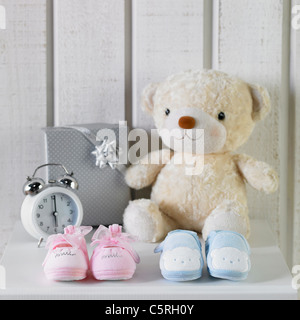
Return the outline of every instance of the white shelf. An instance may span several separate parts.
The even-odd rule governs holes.
[[[170,282],[162,278],[159,267],[159,254],[153,254],[155,244],[136,243],[135,246],[141,257],[141,263],[138,267],[134,278],[128,281],[116,281],[99,282],[90,277],[82,282],[60,283],[48,281],[45,277],[41,266],[47,252],[44,248],[37,249],[37,242],[27,235],[20,222],[16,224],[11,240],[6,250],[1,264],[6,270],[6,290],[0,290],[0,299],[65,299],[134,300],[150,299],[155,300],[173,300],[236,299],[297,299],[297,292],[291,287],[292,277],[279,249],[276,245],[267,223],[263,220],[256,220],[251,222],[252,226],[252,235],[250,241],[252,252],[252,269],[247,280],[242,282],[233,282],[211,278],[205,270],[202,278],[196,281],[182,283]]]

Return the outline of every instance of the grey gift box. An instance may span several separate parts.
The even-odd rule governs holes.
[[[74,129],[74,127],[82,127],[88,129],[95,137],[99,131],[103,129],[110,129],[114,131],[117,143],[119,145],[119,125],[103,124],[97,124],[87,124],[78,126],[66,127],[49,127],[44,129],[46,142],[46,157],[48,163],[58,163],[64,165],[70,173],[72,171],[79,184],[79,188],[76,192],[82,202],[84,213],[83,225],[94,226],[116,224],[122,224],[122,217],[125,209],[131,199],[131,192],[125,181],[124,176],[118,169],[111,169],[108,165],[101,169],[96,166],[96,157],[91,153],[95,150],[95,146],[85,137],[83,133]],[[48,167],[48,179],[54,179],[63,174],[57,167]]]

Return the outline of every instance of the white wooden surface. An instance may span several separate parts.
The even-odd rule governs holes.
[[[54,37],[55,97],[55,125],[103,122],[116,123],[120,120],[124,120],[125,113],[124,102],[125,77],[124,72],[124,28],[125,24],[124,17],[124,0],[73,0],[54,0]]]
[[[0,30],[0,93],[1,123],[0,146],[3,151],[0,160],[0,175],[3,182],[0,187],[0,202],[7,210],[0,213],[0,257],[16,220],[23,197],[21,190],[24,179],[36,166],[44,161],[42,127],[53,124],[60,125],[101,121],[114,122],[125,119],[134,126],[148,129],[153,126],[152,120],[140,111],[140,95],[144,86],[150,82],[160,80],[172,73],[191,68],[210,67],[210,60],[214,61],[212,67],[237,75],[250,82],[257,82],[267,87],[271,93],[273,108],[272,113],[264,123],[258,125],[252,138],[242,151],[269,163],[279,171],[281,179],[281,191],[269,197],[249,189],[250,217],[267,218],[290,264],[295,263],[300,264],[300,207],[299,198],[300,186],[299,81],[299,31],[292,30],[294,40],[291,49],[294,56],[290,86],[287,78],[289,71],[289,35],[290,29],[289,8],[291,0],[283,0],[85,0],[0,0],[0,4],[6,8],[7,20],[7,30]],[[291,87],[294,99],[294,118],[287,98]],[[295,142],[289,147],[291,138]],[[294,6],[299,0],[292,0]]]
[[[144,128],[149,129],[154,127],[151,117],[147,115],[141,110],[140,99],[143,88],[151,82],[158,82],[164,80],[167,76],[177,72],[194,68],[203,68],[203,59],[204,23],[203,14],[204,0],[151,0],[133,0],[133,126],[139,128]]]
[[[153,254],[156,244],[138,243],[134,245],[141,258],[141,262],[137,267],[134,277],[128,281],[103,281],[99,282],[90,277],[84,281],[68,283],[57,283],[47,280],[43,272],[42,263],[47,252],[42,248],[38,249],[35,241],[28,236],[19,222],[16,227],[12,240],[2,262],[6,270],[6,290],[0,290],[0,299],[83,299],[96,299],[116,301],[120,299],[125,300],[141,300],[146,299],[165,300],[174,299],[178,300],[235,299],[243,300],[296,299],[298,294],[291,286],[292,278],[288,268],[274,240],[273,235],[266,221],[257,220],[251,222],[253,232],[250,241],[252,252],[251,258],[252,268],[246,281],[235,282],[211,278],[208,274],[205,265],[202,278],[198,280],[182,283],[166,281],[161,275],[159,267],[160,254]],[[88,245],[89,255],[92,255],[92,248]]]

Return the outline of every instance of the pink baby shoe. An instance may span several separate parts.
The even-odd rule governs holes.
[[[92,239],[92,246],[98,245],[94,250],[90,262],[91,271],[94,277],[98,280],[127,280],[132,278],[136,270],[136,264],[140,262],[139,256],[132,247],[130,243],[136,241],[134,237],[122,232],[122,227],[118,225],[113,225],[108,228],[101,226],[99,228],[95,233]]]
[[[43,264],[45,275],[49,280],[60,281],[76,281],[85,279],[87,277],[87,273],[89,269],[89,260],[85,238],[86,235],[92,231],[93,227],[78,227],[70,226],[64,229],[64,234],[59,234],[50,236],[47,241],[46,247],[49,251]]]

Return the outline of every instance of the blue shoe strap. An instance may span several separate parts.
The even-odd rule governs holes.
[[[155,248],[154,253],[158,253],[162,252],[164,247],[165,241],[164,241],[161,243]]]
[[[206,252],[207,254],[209,250],[222,248],[225,247],[232,247],[238,249],[242,251],[246,251],[250,256],[251,251],[250,247],[247,241],[244,236],[236,232],[232,231],[224,231],[218,230],[220,231],[213,231],[210,233],[206,242]]]
[[[176,234],[181,234],[179,235],[185,234],[190,235],[194,238],[199,248],[202,256],[202,248],[201,243],[198,236],[196,232],[185,230],[174,230],[176,231],[171,231],[163,242],[156,247],[154,251],[156,253],[162,252],[167,241],[171,236],[176,236]]]

